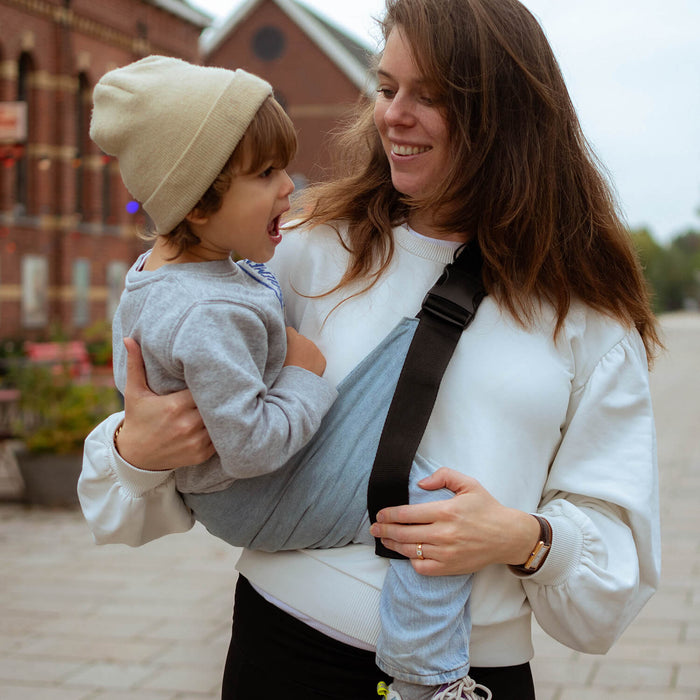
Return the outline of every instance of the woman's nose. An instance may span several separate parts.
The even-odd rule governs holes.
[[[404,125],[413,121],[413,113],[411,106],[406,98],[397,95],[390,103],[385,113],[385,121],[390,125]]]

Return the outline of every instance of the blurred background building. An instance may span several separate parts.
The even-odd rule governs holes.
[[[125,272],[145,245],[134,234],[145,218],[122,185],[116,161],[99,150],[88,137],[92,88],[105,72],[151,54],[173,55],[195,63],[247,69],[268,79],[299,130],[300,151],[288,170],[299,188],[322,177],[330,162],[327,137],[369,90],[368,69],[371,58],[369,51],[294,0],[247,0],[222,26],[210,30],[211,18],[181,0],[0,0],[0,342],[5,344],[62,337],[79,338],[96,323],[110,320],[122,289]]]

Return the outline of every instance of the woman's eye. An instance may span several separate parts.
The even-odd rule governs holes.
[[[395,94],[393,90],[389,88],[383,87],[381,87],[377,89],[378,94],[385,98],[385,99],[389,99],[393,98],[394,94]]]
[[[434,94],[423,94],[418,96],[418,101],[423,104],[427,106],[433,106],[437,104],[438,100]]]

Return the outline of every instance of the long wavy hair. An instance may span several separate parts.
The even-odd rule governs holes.
[[[555,335],[560,331],[574,297],[640,331],[650,362],[660,344],[642,270],[604,170],[587,143],[553,52],[538,22],[518,0],[387,0],[386,15],[381,25],[385,40],[397,26],[412,48],[416,64],[440,100],[451,136],[452,158],[442,183],[428,196],[419,200],[407,198],[393,188],[389,165],[373,120],[373,104],[362,106],[359,115],[337,137],[334,153],[341,155],[334,178],[310,188],[301,196],[302,225],[343,222],[349,229],[343,243],[351,253],[349,266],[337,289],[357,280],[366,280],[369,288],[386,269],[394,253],[392,227],[406,220],[413,207],[431,206],[437,211],[436,226],[443,231],[464,232],[478,240],[484,259],[484,280],[487,290],[526,327],[532,322],[541,299],[553,304],[557,317]]]

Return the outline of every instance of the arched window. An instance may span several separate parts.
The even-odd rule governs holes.
[[[29,160],[27,144],[26,144],[16,166],[15,201],[20,214],[28,213],[29,195]],[[17,93],[17,101],[27,103],[28,136],[27,141],[29,140],[31,117],[31,101],[30,78],[32,71],[32,61],[29,53],[23,52],[20,56],[18,64]]]
[[[78,77],[78,87],[76,95],[75,114],[75,140],[76,146],[74,162],[75,178],[75,212],[84,216],[86,212],[86,175],[87,171],[86,162],[89,151],[89,123],[90,91],[87,76],[81,72]]]
[[[0,212],[5,211],[8,207],[10,199],[10,193],[8,192],[9,178],[9,169],[6,165],[6,159],[9,159],[9,151],[5,150],[0,143]],[[5,98],[7,94],[4,76],[0,76],[0,100]],[[2,49],[2,45],[0,42],[0,65],[4,64],[4,57]]]

